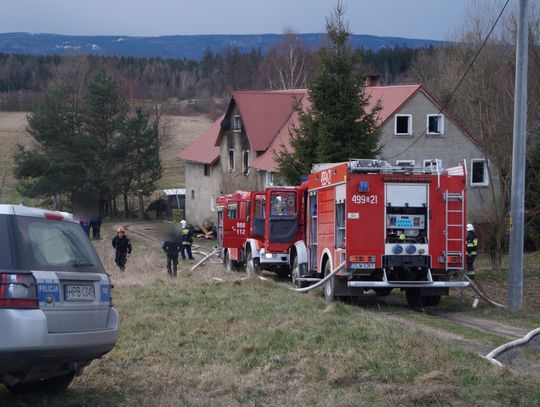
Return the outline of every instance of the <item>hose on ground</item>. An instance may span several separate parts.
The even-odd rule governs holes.
[[[316,288],[320,286],[330,279],[331,278],[338,272],[342,270],[345,266],[345,262],[343,262],[330,273],[321,280],[314,284],[307,287],[301,288],[289,288],[292,290],[296,292],[306,292]]]
[[[471,279],[464,273],[464,276],[469,283],[470,283],[470,287],[485,301],[490,304],[496,307],[506,309],[507,307],[494,301],[489,298],[483,289],[479,286]]]
[[[540,333],[540,327],[531,331],[523,337],[519,339],[512,341],[500,346],[493,350],[484,357],[493,364],[502,367],[503,365],[502,363],[495,359],[499,354],[512,348],[521,345],[525,344],[531,340],[534,336]]]
[[[206,256],[192,267],[191,267],[190,271],[194,271],[197,267],[206,261],[207,259],[216,254],[221,250],[219,249],[217,249],[215,250]]]

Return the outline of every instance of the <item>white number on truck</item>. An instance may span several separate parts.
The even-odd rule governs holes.
[[[352,196],[352,202],[356,204],[377,204],[377,195],[363,195],[357,194]]]

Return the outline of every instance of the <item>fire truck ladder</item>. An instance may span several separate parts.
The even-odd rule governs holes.
[[[446,270],[457,270],[462,271],[464,268],[464,257],[463,248],[465,236],[465,232],[464,223],[465,219],[464,196],[464,191],[457,193],[450,193],[447,189],[443,196],[445,203],[445,250],[444,254]],[[458,219],[458,217],[460,222],[456,223]]]

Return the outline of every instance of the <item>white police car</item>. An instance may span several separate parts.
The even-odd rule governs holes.
[[[93,247],[80,225],[68,213],[11,205],[0,205],[0,380],[13,394],[34,391],[53,393],[64,391],[75,376],[82,374],[83,368],[112,349],[118,338],[119,320],[117,311],[112,307],[110,280]]]

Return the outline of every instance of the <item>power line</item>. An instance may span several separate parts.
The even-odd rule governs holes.
[[[43,178],[48,172],[52,167],[54,163],[52,160],[49,166],[43,173],[39,178],[34,184],[30,190],[30,191],[27,192],[21,201],[20,205],[24,205],[24,202],[29,195],[30,197],[30,195],[36,186]]]
[[[477,51],[474,57],[459,81],[451,93],[449,97],[446,102],[445,101],[437,114],[438,117],[445,110],[448,104],[452,99],[468,73],[479,56],[481,52],[491,35],[510,1],[511,0],[507,0],[495,21],[486,37]],[[426,127],[422,133],[407,147],[399,153],[390,157],[383,157],[384,160],[388,160],[400,156],[414,146],[427,132],[428,128]]]

